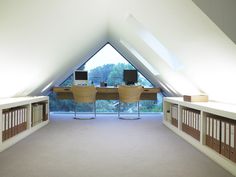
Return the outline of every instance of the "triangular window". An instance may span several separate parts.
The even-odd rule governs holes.
[[[99,86],[101,82],[107,82],[107,86],[116,86],[122,84],[123,80],[123,69],[136,69],[121,55],[109,44],[107,44],[97,53],[89,60],[80,67],[79,70],[84,70],[88,71],[89,78],[89,83],[93,83],[95,85]],[[50,95],[50,110],[53,112],[73,112],[74,110],[73,104],[73,100],[58,100],[55,94],[51,93]],[[117,112],[117,100],[98,100],[97,108],[97,112]],[[140,105],[141,105],[140,110],[143,112],[156,112],[162,111],[162,106],[154,101],[142,101]],[[138,71],[138,84],[149,88],[154,86]],[[73,82],[73,76],[72,74],[59,86],[64,87],[68,87],[72,86]],[[82,109],[83,112],[87,112],[91,111],[90,106],[83,106]]]

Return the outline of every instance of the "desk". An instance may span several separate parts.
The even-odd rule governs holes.
[[[96,87],[97,91],[96,100],[117,100],[119,99],[118,88],[114,87]],[[73,99],[73,95],[71,89],[71,87],[54,87],[53,90],[57,95],[57,98],[60,99]],[[160,92],[160,88],[144,88],[144,90],[141,95],[140,100],[157,100],[157,93]]]

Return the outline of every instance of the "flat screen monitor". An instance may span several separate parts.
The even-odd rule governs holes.
[[[124,81],[126,85],[133,85],[138,82],[138,75],[137,70],[124,70],[123,73],[123,81]]]
[[[88,71],[76,70],[74,72],[74,85],[87,85],[88,81]]]

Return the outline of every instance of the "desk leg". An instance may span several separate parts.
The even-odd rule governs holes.
[[[120,118],[120,101],[119,99],[118,110],[118,118]]]
[[[94,103],[94,113],[96,119],[96,100]]]
[[[76,120],[76,107],[77,105],[74,101],[74,117]]]
[[[138,118],[140,118],[140,110],[139,105],[139,101],[137,102],[138,108]]]

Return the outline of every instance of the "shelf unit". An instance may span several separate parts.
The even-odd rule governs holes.
[[[13,145],[22,139],[49,123],[49,98],[46,96],[39,96],[37,97],[18,97],[14,98],[0,99],[0,152],[4,150]]]
[[[164,113],[163,124],[180,136],[195,147],[235,176],[236,176],[236,140],[236,105],[227,104],[215,102],[189,102],[183,101],[183,97],[165,97],[163,103],[163,111]],[[227,128],[226,125],[229,127],[233,128],[229,133],[225,133]],[[173,123],[173,117],[177,116],[177,123]],[[228,146],[226,146],[226,141],[225,137],[229,135],[228,142]],[[209,128],[209,125],[212,125],[219,128]],[[211,141],[209,141],[209,134],[211,136]],[[188,117],[188,121],[186,121],[186,117]],[[231,133],[235,134],[232,137]],[[224,143],[221,142],[224,138]],[[230,146],[233,142],[233,147]],[[209,124],[211,117],[211,124]],[[174,106],[177,109],[173,109]],[[222,129],[222,127],[226,127],[226,128]],[[228,150],[224,149],[227,147]]]
[[[43,101],[32,103],[31,114],[31,127],[37,126],[36,125],[48,120],[48,101],[46,100],[44,101]]]

